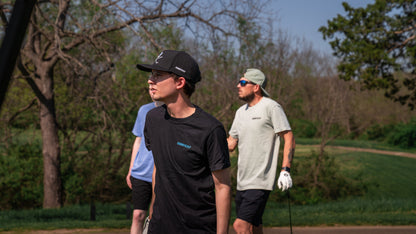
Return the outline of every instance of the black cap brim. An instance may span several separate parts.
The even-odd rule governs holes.
[[[140,70],[148,72],[151,72],[152,70],[156,70],[170,72],[170,71],[165,68],[163,68],[155,64],[137,64],[136,67]]]

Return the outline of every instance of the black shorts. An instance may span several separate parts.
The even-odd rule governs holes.
[[[150,182],[145,181],[137,179],[131,176],[130,179],[131,179],[132,187],[132,197],[133,209],[148,210],[150,202],[151,202],[152,194],[152,183]]]
[[[256,227],[263,223],[262,220],[262,216],[264,212],[267,201],[271,191],[265,190],[249,190],[239,191],[237,190],[235,199],[236,207],[236,213],[238,218],[250,223]]]

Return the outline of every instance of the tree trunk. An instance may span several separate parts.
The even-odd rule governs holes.
[[[42,86],[39,86],[44,97],[40,99],[40,123],[43,145],[43,154],[44,176],[43,181],[44,189],[43,208],[60,208],[62,205],[62,186],[60,168],[61,161],[60,160],[60,149],[58,133],[58,128],[56,118],[53,82],[53,67],[51,71],[43,73],[41,76],[41,82]]]

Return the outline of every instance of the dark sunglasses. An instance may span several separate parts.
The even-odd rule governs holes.
[[[247,84],[251,84],[255,85],[256,84],[250,81],[245,80],[241,80],[237,83],[241,84],[239,85],[243,87],[246,86]]]

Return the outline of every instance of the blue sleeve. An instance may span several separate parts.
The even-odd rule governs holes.
[[[153,103],[149,103],[140,107],[138,112],[134,126],[132,132],[135,136],[139,137],[143,137],[143,131],[146,119],[146,114],[147,116],[148,111],[154,107],[154,105]]]

